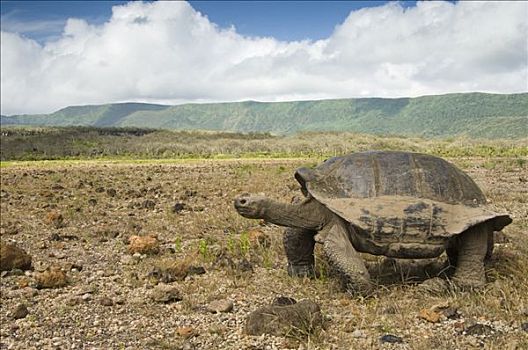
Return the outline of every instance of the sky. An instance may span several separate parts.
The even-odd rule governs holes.
[[[360,97],[407,97],[458,92],[516,93],[528,91],[528,2],[430,1],[426,2],[344,1],[184,1],[140,2],[112,1],[1,1],[0,76],[0,114],[48,113],[70,105],[96,104],[131,101],[170,104],[253,100],[276,101]]]

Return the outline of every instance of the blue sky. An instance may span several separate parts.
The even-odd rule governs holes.
[[[239,34],[251,36],[269,36],[281,40],[289,41],[306,39],[317,40],[328,37],[333,31],[335,26],[343,22],[351,11],[383,5],[388,1],[189,1],[193,8],[205,15],[213,22],[222,27],[235,26]],[[59,37],[68,18],[72,17],[85,19],[90,23],[99,24],[103,23],[111,17],[113,6],[124,4],[128,1],[1,1],[1,13],[3,21],[2,26],[7,30],[13,28],[29,37],[42,42],[48,39],[55,39]],[[416,5],[416,1],[400,1],[402,7],[411,7]]]
[[[129,2],[121,1],[51,2],[1,1],[0,75],[0,114],[48,113],[66,106],[123,102],[145,102],[169,104],[241,101],[247,100],[282,101],[362,97],[409,97],[460,92],[516,93],[528,91],[528,1],[322,2],[242,2],[238,1],[218,2]]]

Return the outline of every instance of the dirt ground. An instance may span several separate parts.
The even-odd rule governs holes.
[[[492,261],[487,267],[488,285],[479,292],[451,292],[440,295],[422,293],[413,279],[396,268],[391,283],[380,279],[376,294],[368,298],[352,297],[341,291],[337,281],[326,273],[325,259],[317,257],[320,279],[290,278],[285,270],[286,260],[282,247],[282,228],[240,217],[233,208],[233,197],[242,192],[263,193],[286,202],[299,193],[299,187],[292,175],[296,167],[316,164],[317,160],[263,160],[191,161],[180,164],[133,164],[100,162],[17,165],[1,168],[1,244],[14,243],[33,257],[33,271],[3,272],[1,280],[0,349],[468,349],[528,349],[528,165],[524,159],[457,158],[451,160],[467,172],[482,188],[494,209],[511,213],[514,221],[499,238]],[[278,296],[288,296],[298,300],[309,299],[319,303],[325,319],[323,327],[310,334],[294,334],[285,337],[245,335],[243,331],[247,315],[259,307],[270,304]],[[65,271],[66,285],[42,289],[42,271]],[[152,237],[151,251],[137,252],[129,246],[133,236]],[[379,258],[367,257],[375,266],[394,266],[394,262]],[[156,297],[164,283],[178,295]],[[14,317],[20,304],[24,304],[29,312],[23,317]],[[215,302],[230,305],[225,312],[213,312]]]

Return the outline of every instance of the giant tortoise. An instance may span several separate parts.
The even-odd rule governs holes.
[[[366,151],[329,159],[313,169],[299,168],[295,174],[305,198],[293,204],[280,203],[260,195],[242,194],[235,199],[234,205],[239,214],[247,218],[259,218],[275,224],[288,227],[285,243],[290,275],[313,271],[315,237],[324,244],[324,251],[342,279],[347,290],[351,292],[369,293],[373,287],[369,274],[359,252],[396,258],[419,259],[438,257],[445,251],[456,268],[452,279],[453,285],[462,288],[479,288],[485,284],[484,261],[492,252],[494,231],[499,231],[512,221],[509,215],[494,212],[487,207],[484,194],[470,177],[452,164],[440,158],[424,154],[394,151]],[[431,285],[437,285],[440,279],[436,278]]]

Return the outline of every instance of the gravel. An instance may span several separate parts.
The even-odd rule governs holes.
[[[527,252],[514,246],[523,241],[526,207],[516,196],[524,193],[524,185],[517,181],[524,169],[501,172],[475,166],[472,174],[499,206],[506,207],[516,216],[509,233],[508,246],[498,248],[500,261],[490,268],[496,281],[489,284],[485,294],[422,296],[413,285],[382,285],[376,295],[369,299],[355,298],[343,293],[330,275],[319,279],[291,278],[287,275],[280,228],[239,218],[232,208],[232,198],[241,191],[264,192],[286,201],[298,193],[298,187],[291,175],[294,168],[312,161],[281,161],[148,165],[99,164],[74,166],[2,168],[2,190],[10,194],[2,199],[1,240],[19,247],[32,256],[33,271],[4,271],[0,281],[0,349],[350,349],[394,349],[467,348],[484,344],[493,349],[516,343],[520,349],[526,336],[526,281],[514,272],[522,266]],[[248,316],[256,310],[274,304],[287,305],[307,298],[320,305],[324,326],[309,336],[253,336],[243,333]],[[149,278],[148,274],[162,259],[189,260],[191,268],[185,278],[163,283]],[[146,254],[128,251],[128,238],[135,236],[158,235],[159,252]],[[432,309],[439,304],[447,306],[436,311],[444,315],[435,324],[417,316],[421,309]],[[48,288],[37,289],[37,278],[50,271],[59,283]],[[389,334],[403,339],[405,343],[381,343],[380,338]],[[251,243],[246,232],[259,231],[267,239]],[[27,309],[25,317],[14,317],[20,305]],[[228,263],[216,263],[221,252]],[[181,203],[184,210],[173,210],[175,203]],[[216,301],[215,312],[208,310]],[[51,211],[62,216],[48,216]],[[504,304],[498,299],[504,294]]]

